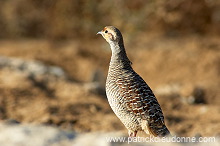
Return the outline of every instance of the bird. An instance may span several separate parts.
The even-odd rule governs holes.
[[[113,111],[116,115],[121,121],[127,129],[129,137],[136,137],[138,131],[143,131],[150,135],[157,137],[164,137],[170,135],[168,128],[166,127],[162,110],[152,90],[142,78],[142,77],[137,74],[131,66],[131,62],[128,57],[125,49],[122,35],[120,31],[116,27],[112,26],[106,26],[100,31],[96,34],[100,34],[109,44],[112,52],[106,83],[106,93],[109,104]]]

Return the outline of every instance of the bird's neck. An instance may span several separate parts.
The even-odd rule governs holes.
[[[131,63],[127,56],[123,43],[110,43],[110,45],[112,52],[111,60],[110,64],[111,66],[120,65],[123,67],[124,66],[130,66]]]

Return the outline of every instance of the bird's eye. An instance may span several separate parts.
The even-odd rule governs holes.
[[[108,33],[107,29],[106,31],[105,29],[105,33]]]

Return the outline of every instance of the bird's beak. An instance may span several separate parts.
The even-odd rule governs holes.
[[[102,31],[100,31],[95,35],[102,34]]]

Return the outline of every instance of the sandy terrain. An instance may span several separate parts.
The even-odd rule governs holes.
[[[60,42],[41,40],[10,40],[0,41],[0,54],[13,59],[18,58],[27,62],[32,61],[39,61],[48,66],[55,66],[59,67],[65,71],[65,77],[51,77],[51,74],[31,76],[27,69],[17,69],[9,67],[6,65],[0,65],[0,120],[5,121],[9,119],[13,119],[23,123],[28,123],[52,125],[78,132],[117,131],[128,132],[114,114],[110,108],[107,101],[104,90],[104,84],[107,73],[109,60],[111,53],[108,45],[100,36],[94,40],[70,41]],[[143,36],[135,36],[135,40],[125,39],[126,46],[128,55],[133,63],[133,68],[141,75],[154,91],[163,110],[165,117],[166,124],[173,134],[184,136],[194,136],[197,134],[204,136],[216,136],[220,134],[220,101],[219,97],[220,93],[220,38],[213,36],[202,37],[200,36],[194,36],[171,38],[167,38],[155,35]]]

